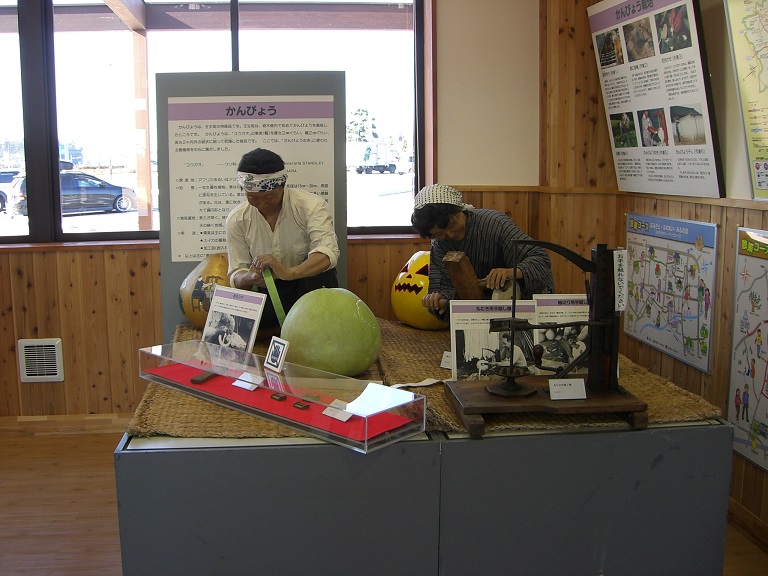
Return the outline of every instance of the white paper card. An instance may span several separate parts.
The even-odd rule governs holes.
[[[232,382],[232,386],[236,386],[239,388],[244,388],[252,392],[258,388],[260,383],[264,382],[264,378],[262,376],[258,376],[249,372],[244,372],[238,376],[236,380]]]
[[[451,369],[452,367],[452,360],[451,351],[444,351],[443,355],[441,360],[440,367],[446,369]]]
[[[369,382],[363,393],[354,400],[347,404],[347,412],[364,417],[407,403],[414,399],[414,393],[382,385]]]
[[[570,379],[549,379],[550,400],[577,399],[586,399],[586,395],[585,382],[583,378],[574,378]]]
[[[353,414],[347,411],[346,410],[347,403],[337,399],[332,402],[322,413],[322,414],[343,422],[346,422]]]

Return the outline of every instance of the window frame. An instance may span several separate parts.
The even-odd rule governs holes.
[[[61,192],[59,178],[59,151],[56,104],[54,45],[54,0],[24,0],[16,3],[22,76],[21,80],[27,188],[33,192],[27,195],[29,235],[2,237],[2,243],[84,242],[93,241],[159,239],[159,230],[80,233],[62,232]],[[425,101],[425,95],[433,93],[432,61],[433,55],[434,0],[413,0],[413,18],[415,49],[415,81],[414,190],[433,180],[424,168],[432,145],[427,140],[433,132],[430,113],[435,103]],[[128,29],[143,37],[145,60],[141,65],[146,74],[146,30],[163,29],[155,24],[163,20],[159,16],[170,5],[146,4],[140,0],[105,0],[106,4]],[[230,0],[229,6],[216,5],[218,19],[227,18],[232,40],[232,71],[239,70],[238,28],[244,17],[241,11],[245,7],[237,0]],[[378,226],[374,227],[348,227],[348,235],[414,234],[413,229],[407,226]],[[284,11],[291,6],[275,4]],[[248,5],[248,11],[257,5]],[[95,6],[103,11],[104,6]]]

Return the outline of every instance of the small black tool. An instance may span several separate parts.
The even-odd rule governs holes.
[[[309,405],[310,404],[298,401],[292,405],[296,408],[302,410],[307,410],[309,407]]]
[[[281,393],[276,392],[270,395],[273,400],[279,401],[283,401],[286,400],[287,396],[285,394],[281,394]]]
[[[191,384],[202,384],[206,382],[217,375],[215,372],[210,371],[206,371],[198,374],[190,379]]]

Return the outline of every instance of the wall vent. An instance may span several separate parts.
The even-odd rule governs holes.
[[[60,338],[51,338],[47,339],[18,339],[18,346],[20,378],[22,382],[54,382],[63,381],[63,362]]]

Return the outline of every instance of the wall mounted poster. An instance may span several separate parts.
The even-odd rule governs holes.
[[[197,261],[209,254],[226,250],[226,237],[224,222],[228,213],[245,199],[235,178],[237,164],[244,153],[259,147],[267,148],[279,154],[284,159],[288,176],[287,186],[306,190],[322,197],[329,203],[330,212],[334,214],[334,103],[332,95],[281,95],[277,96],[182,96],[168,98],[168,133],[173,145],[169,146],[170,213],[172,258],[176,261]]]
[[[587,8],[610,136],[619,191],[710,197],[720,197],[722,188],[715,129],[710,117],[710,99],[707,70],[696,22],[695,6],[693,0],[656,0],[645,2],[628,2],[624,0],[606,0]]]
[[[750,165],[753,198],[768,198],[768,53],[766,49],[768,41],[765,32],[768,25],[768,2],[764,0],[726,0],[725,4],[735,69],[736,81],[740,98],[742,119],[744,124],[748,157]]]
[[[728,420],[734,424],[734,450],[768,471],[768,353],[765,348],[768,343],[768,259],[768,231],[762,231],[738,228],[735,274],[732,354],[728,408]]]
[[[635,214],[627,214],[628,298],[624,319],[624,332],[702,371],[709,373],[711,364],[711,338],[714,315],[712,307],[716,276],[716,225],[690,221]]]

